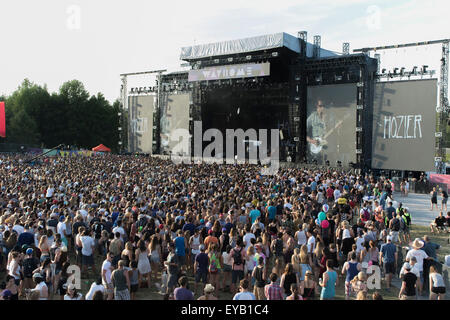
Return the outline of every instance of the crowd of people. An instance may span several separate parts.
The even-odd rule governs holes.
[[[369,290],[370,266],[381,266],[384,288],[391,289],[393,278],[402,277],[399,299],[413,299],[429,290],[430,299],[444,299],[445,285],[436,265],[438,247],[428,236],[411,240],[410,233],[412,218],[409,210],[393,200],[393,184],[390,180],[340,171],[299,168],[280,169],[276,175],[262,175],[258,165],[176,164],[159,158],[109,155],[87,157],[49,158],[28,162],[23,155],[0,155],[0,267],[5,274],[0,296],[4,300],[30,299],[99,300],[119,300],[144,299],[152,292],[159,292],[162,299],[191,300],[233,299],[238,300],[297,300],[332,299],[341,294],[347,299],[384,299],[378,290]],[[82,279],[94,279],[87,293],[83,294],[72,273],[73,266],[80,267]],[[411,249],[404,258],[398,246],[411,244]]]

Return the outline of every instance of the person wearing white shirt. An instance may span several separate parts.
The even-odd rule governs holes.
[[[112,262],[112,253],[108,252],[106,260],[103,262],[101,270],[102,282],[102,284],[106,290],[107,295],[108,295],[107,299],[112,301],[113,295],[113,287],[111,279],[111,275],[114,268],[113,269]]]
[[[93,282],[88,293],[86,295],[86,300],[92,300],[93,296],[95,292],[100,291],[104,294],[106,294],[106,291],[104,285],[103,285],[101,280],[100,279],[95,282]]]
[[[95,267],[93,253],[95,247],[95,243],[93,238],[92,238],[87,230],[84,230],[82,235],[81,235],[80,239],[82,246],[82,251],[81,249],[82,257],[82,267],[86,272],[88,266],[91,266],[94,273],[95,273]]]
[[[240,281],[240,292],[234,295],[233,300],[256,300],[256,298],[254,294],[248,291],[249,285],[249,281],[246,279],[244,279]]]
[[[307,242],[308,253],[311,255],[314,250],[315,246],[315,238],[309,230],[307,232],[308,241]]]
[[[418,283],[420,280],[420,272],[417,267],[417,262],[415,257],[412,257],[410,261],[409,259],[409,266],[410,264],[411,268],[410,272],[414,273],[418,279]],[[407,266],[408,262],[408,261],[406,262],[405,262],[401,269],[399,275],[400,280],[405,273],[405,266]]]
[[[22,233],[24,232],[24,227],[20,225],[16,222],[16,223],[13,227],[12,229],[14,232],[15,230],[18,236]]]
[[[424,246],[424,242],[418,238],[416,238],[413,243],[412,245],[413,249],[409,250],[406,256],[406,260],[410,260],[410,262],[412,258],[415,258],[417,262],[416,264],[417,268],[420,273],[420,275],[419,279],[420,279],[419,293],[421,296],[422,290],[422,285],[424,281],[423,274],[423,263],[424,259],[434,260],[432,258],[427,255],[425,251],[420,249]]]
[[[121,225],[122,225],[121,221],[118,221],[117,224],[117,226],[112,230],[114,234],[117,232],[119,232],[121,236],[121,240],[125,242],[125,235],[126,235],[125,231]]]
[[[46,191],[46,197],[47,199],[52,198],[55,190],[53,187],[54,186],[49,186],[47,190]]]
[[[304,228],[301,227],[303,226],[299,226],[299,230],[296,232],[294,236],[296,241],[299,248],[307,243],[307,238],[306,233],[304,229]]]
[[[340,198],[341,194],[340,190],[337,188],[334,190],[334,199],[336,200]]]
[[[256,239],[255,235],[252,233],[251,232],[249,227],[246,231],[247,233],[244,235],[243,240],[245,244],[245,252],[250,247],[251,243],[251,239]]]

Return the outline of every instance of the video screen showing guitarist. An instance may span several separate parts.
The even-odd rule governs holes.
[[[313,163],[317,160],[317,164],[324,164],[328,160],[328,154],[335,153],[337,152],[336,147],[336,131],[341,125],[343,121],[336,122],[335,114],[330,109],[326,107],[322,99],[317,99],[316,104],[316,111],[312,112],[307,119],[307,132],[308,154],[308,160]],[[337,157],[335,156],[331,158]]]

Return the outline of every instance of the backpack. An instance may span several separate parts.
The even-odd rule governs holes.
[[[211,261],[209,267],[209,272],[213,274],[215,274],[219,271],[218,270],[216,262],[216,258],[214,254],[213,257],[215,258],[211,258]]]
[[[399,219],[395,218],[394,217],[393,224],[393,231],[399,231],[400,229],[400,223]]]
[[[408,228],[411,224],[411,217],[409,213],[406,214],[406,212],[403,216],[404,221],[405,219],[406,226],[408,226]]]
[[[101,222],[96,222],[93,227],[94,233],[95,233],[95,237],[96,239],[100,239],[101,237],[101,232],[103,231],[104,227],[105,226],[100,223]]]
[[[146,226],[147,222],[147,221],[146,217],[142,217],[137,221],[136,226],[139,231],[140,226],[141,227],[144,228]]]
[[[365,222],[370,220],[370,215],[369,211],[365,208],[363,210],[363,222]]]
[[[275,252],[276,256],[281,256],[283,253],[283,240],[281,239],[277,239],[275,245]]]
[[[235,249],[233,249],[233,257],[234,265],[242,265],[243,263],[241,253],[243,249],[241,248],[239,251]]]
[[[38,268],[38,264],[36,260],[36,258],[28,258],[23,261],[23,273],[26,278],[31,278],[35,269]]]
[[[400,230],[405,230],[407,226],[405,221],[404,219],[400,219]]]

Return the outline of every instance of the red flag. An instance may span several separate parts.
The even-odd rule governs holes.
[[[6,138],[6,133],[5,116],[5,104],[4,102],[0,102],[0,137]]]

